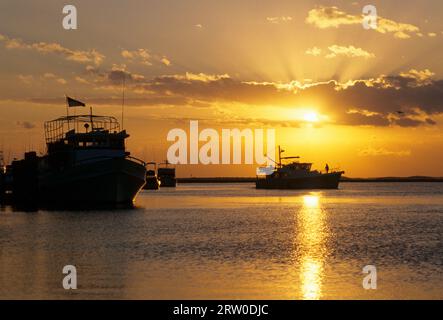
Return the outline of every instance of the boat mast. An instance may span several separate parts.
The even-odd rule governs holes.
[[[125,95],[126,77],[126,70],[124,70],[123,73],[122,93],[122,100],[121,117],[121,126],[122,124],[121,130],[123,130],[124,126],[124,113],[125,99]]]
[[[281,152],[281,147],[279,144],[278,148],[279,158],[279,164],[278,162],[280,169],[282,166],[281,160],[281,156],[282,150]]]
[[[70,130],[69,115],[69,108],[68,97],[65,93],[66,110],[67,116],[68,131]]]
[[[91,130],[94,131],[94,127],[93,118],[92,106],[90,106],[90,118],[91,126]]]

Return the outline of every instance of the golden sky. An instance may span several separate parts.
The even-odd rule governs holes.
[[[155,1],[69,1],[77,8],[78,30],[66,30],[62,28],[63,6],[59,1],[5,1],[0,2],[0,147],[8,160],[21,156],[25,150],[36,149],[44,153],[43,122],[65,114],[64,94],[69,95],[93,105],[96,113],[120,117],[123,76],[126,80],[125,127],[131,135],[128,146],[132,154],[148,161],[163,161],[170,142],[166,141],[167,132],[174,128],[188,129],[190,120],[199,120],[200,128],[272,128],[276,130],[276,143],[284,146],[288,153],[299,155],[321,169],[327,161],[331,168],[339,167],[352,177],[430,175],[443,177],[443,79],[443,18],[443,2],[437,0],[419,1],[370,1],[378,10],[378,29],[366,31],[361,24],[363,1],[230,1],[197,0]],[[198,166],[181,166],[179,176],[253,176],[256,166]]]

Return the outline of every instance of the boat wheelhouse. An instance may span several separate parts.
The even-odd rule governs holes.
[[[104,157],[119,157],[130,156],[125,150],[125,139],[129,137],[125,130],[120,131],[119,123],[115,117],[90,115],[80,115],[76,116],[68,116],[59,118],[45,123],[45,136],[48,155],[56,155],[67,152],[75,152],[72,159],[75,163],[88,160],[92,161]]]

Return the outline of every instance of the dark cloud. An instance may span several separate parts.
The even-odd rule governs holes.
[[[151,96],[153,97],[135,98],[125,98],[125,105],[130,106],[155,106],[166,105],[177,106],[194,105],[193,101],[185,97],[177,96]],[[121,106],[122,102],[122,98],[83,98],[79,99],[86,102],[88,106],[116,105]],[[58,106],[67,104],[65,98],[62,97],[58,98],[33,98],[26,101],[34,103],[51,105]],[[121,90],[121,87],[118,89]]]
[[[35,124],[31,122],[27,121],[17,121],[16,124],[17,125],[25,129],[31,129],[35,128]]]
[[[153,106],[160,105],[205,107],[219,103],[237,103],[253,107],[260,106],[274,106],[294,108],[301,107],[322,107],[318,111],[331,117],[335,124],[352,125],[385,126],[396,125],[406,127],[414,127],[422,125],[436,125],[433,116],[443,113],[443,80],[432,80],[433,73],[428,70],[419,71],[413,70],[394,76],[381,76],[377,78],[363,79],[342,83],[333,80],[314,83],[302,83],[295,81],[288,83],[258,82],[246,82],[223,75],[194,74],[168,75],[148,79],[142,76],[114,67],[108,73],[90,69],[91,74],[96,74],[94,82],[98,88],[121,90],[122,80],[126,79],[128,92],[136,93],[140,98],[128,98],[125,104],[137,106]],[[120,104],[122,99],[88,99],[89,103],[94,105],[105,104]]]
[[[160,77],[147,81],[143,81],[135,85],[136,89],[163,95],[169,94],[205,101],[211,101],[236,102],[251,105],[273,105],[293,107],[310,105],[316,106],[320,100],[326,114],[333,113],[339,124],[354,125],[368,125],[381,126],[394,125],[405,126],[434,125],[435,121],[430,117],[443,112],[443,80],[435,81],[425,77],[424,72],[420,78],[408,74],[396,76],[382,76],[378,78],[354,81],[347,84],[343,84],[333,81],[303,85],[299,83],[290,84],[242,82],[229,77],[221,77],[209,76],[205,78],[172,76]],[[353,109],[360,110],[360,112],[348,112]],[[401,116],[397,114],[397,110],[402,110]]]
[[[348,113],[342,117],[342,122],[343,122],[348,125],[356,125],[377,126],[388,126],[390,125],[390,121],[384,116],[379,114],[371,115],[367,115],[360,113]]]
[[[409,118],[400,118],[402,119],[398,119],[394,120],[394,123],[402,127],[417,127],[425,123],[430,123],[426,121],[427,120],[423,121]],[[432,123],[430,124],[436,124],[434,123],[436,122]]]
[[[145,80],[144,76],[135,74],[122,70],[111,70],[107,75],[107,79],[114,85],[122,85],[122,84],[124,80],[127,84],[141,82]]]
[[[437,124],[436,121],[433,120],[429,118],[425,119],[426,123],[428,123],[430,125],[436,125]]]

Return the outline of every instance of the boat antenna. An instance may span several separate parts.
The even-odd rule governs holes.
[[[91,127],[91,131],[95,131],[94,130],[93,115],[92,106],[90,106],[90,117]]]
[[[126,75],[126,71],[124,68],[123,72],[123,76],[122,91],[122,101],[121,118],[121,122],[122,126],[121,130],[123,130],[124,126],[124,114],[125,96],[125,91]]]
[[[277,165],[278,165],[278,163],[270,157],[266,155],[265,155],[267,159],[271,160],[271,161]]]
[[[68,131],[70,130],[69,115],[69,108],[68,97],[65,93],[65,97],[66,109],[67,117]]]

